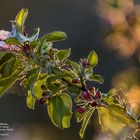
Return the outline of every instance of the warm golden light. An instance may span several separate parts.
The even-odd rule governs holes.
[[[99,16],[106,21],[111,25],[111,29],[112,31],[105,39],[109,48],[117,50],[117,51],[120,57],[127,58],[139,51],[140,41],[140,20],[139,16],[140,14],[140,10],[139,5],[135,5],[133,0],[103,0],[105,1],[99,0],[98,2],[97,11]]]

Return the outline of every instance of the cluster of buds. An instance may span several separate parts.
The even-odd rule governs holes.
[[[85,58],[80,60],[80,64],[81,64],[83,68],[88,68],[90,65],[87,59]]]
[[[86,110],[86,108],[90,108],[98,106],[100,103],[101,96],[101,92],[100,91],[95,89],[94,87],[91,87],[87,90],[82,92],[82,93],[78,98],[76,102],[77,102],[77,104],[76,111],[81,114],[83,114]]]
[[[42,98],[40,98],[39,102],[40,104],[44,104],[47,100],[48,99],[50,98],[50,92],[46,91],[46,87],[47,89],[46,85],[41,85],[41,89],[43,90],[42,94]]]

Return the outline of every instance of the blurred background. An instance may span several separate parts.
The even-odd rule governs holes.
[[[128,99],[132,106],[137,110],[140,105],[138,98],[140,94],[140,76],[139,72],[140,62],[140,53],[139,49],[140,43],[140,12],[139,1],[127,0],[61,0],[11,0],[13,1],[5,0],[1,0],[0,9],[0,29],[11,31],[11,25],[9,21],[14,19],[19,10],[23,8],[29,8],[29,15],[26,24],[26,28],[27,32],[32,33],[33,29],[40,26],[41,31],[40,36],[47,33],[57,30],[63,31],[67,33],[68,39],[63,42],[59,42],[54,45],[59,49],[72,48],[72,52],[71,59],[78,62],[81,57],[86,57],[91,50],[95,50],[97,52],[99,59],[99,63],[94,72],[102,75],[105,81],[103,85],[93,84],[103,92],[107,92],[110,88],[114,87],[118,89],[121,88],[125,89],[128,94]],[[26,106],[26,100],[24,96],[25,90],[19,87],[18,83],[8,91],[7,94],[0,98],[0,122],[9,123],[9,126],[15,130],[10,133],[9,137],[1,137],[2,140],[66,140],[80,140],[78,133],[80,126],[76,124],[75,118],[72,119],[71,128],[63,130],[56,128],[51,122],[48,116],[46,107],[36,103],[35,111],[29,110]],[[95,112],[91,123],[87,129],[84,140],[113,140],[112,138],[106,137],[103,133],[99,135],[101,127],[98,124],[98,119]],[[134,93],[133,101],[131,94]]]

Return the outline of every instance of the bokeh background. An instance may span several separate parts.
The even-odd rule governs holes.
[[[99,57],[99,65],[94,69],[95,73],[99,73],[103,76],[105,81],[103,85],[93,84],[103,92],[107,92],[112,86],[112,80],[115,75],[124,70],[133,64],[134,64],[138,61],[135,61],[136,57],[131,57],[123,58],[115,52],[107,48],[107,45],[104,40],[107,35],[106,34],[113,28],[107,19],[102,18],[101,14],[97,5],[97,0],[31,0],[0,0],[0,29],[11,30],[11,25],[9,21],[14,19],[18,11],[23,8],[29,8],[29,15],[26,24],[26,28],[27,32],[32,33],[33,29],[40,26],[41,31],[40,36],[46,33],[53,31],[58,30],[66,32],[68,36],[67,40],[63,42],[59,42],[55,44],[56,47],[62,49],[68,48],[72,48],[72,52],[71,59],[78,61],[82,57],[86,57],[91,50],[95,50]],[[0,138],[0,139],[5,140],[66,140],[80,140],[78,133],[80,126],[76,124],[76,119],[75,121],[74,117],[71,123],[71,128],[63,130],[57,128],[53,125],[48,117],[47,111],[46,107],[38,104],[37,103],[34,111],[30,110],[26,107],[26,100],[24,96],[25,90],[18,86],[18,83],[0,99],[0,122],[4,122],[9,123],[10,127],[14,128],[14,130],[9,137],[4,137]],[[96,115],[95,115],[93,119],[86,132],[84,140],[109,140],[109,138],[102,137],[96,138],[100,131]],[[138,0],[133,3],[138,4],[139,2]]]

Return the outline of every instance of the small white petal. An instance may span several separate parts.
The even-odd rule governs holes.
[[[5,39],[9,38],[10,34],[10,32],[9,31],[1,30],[0,31],[0,38],[1,40],[5,40]]]

